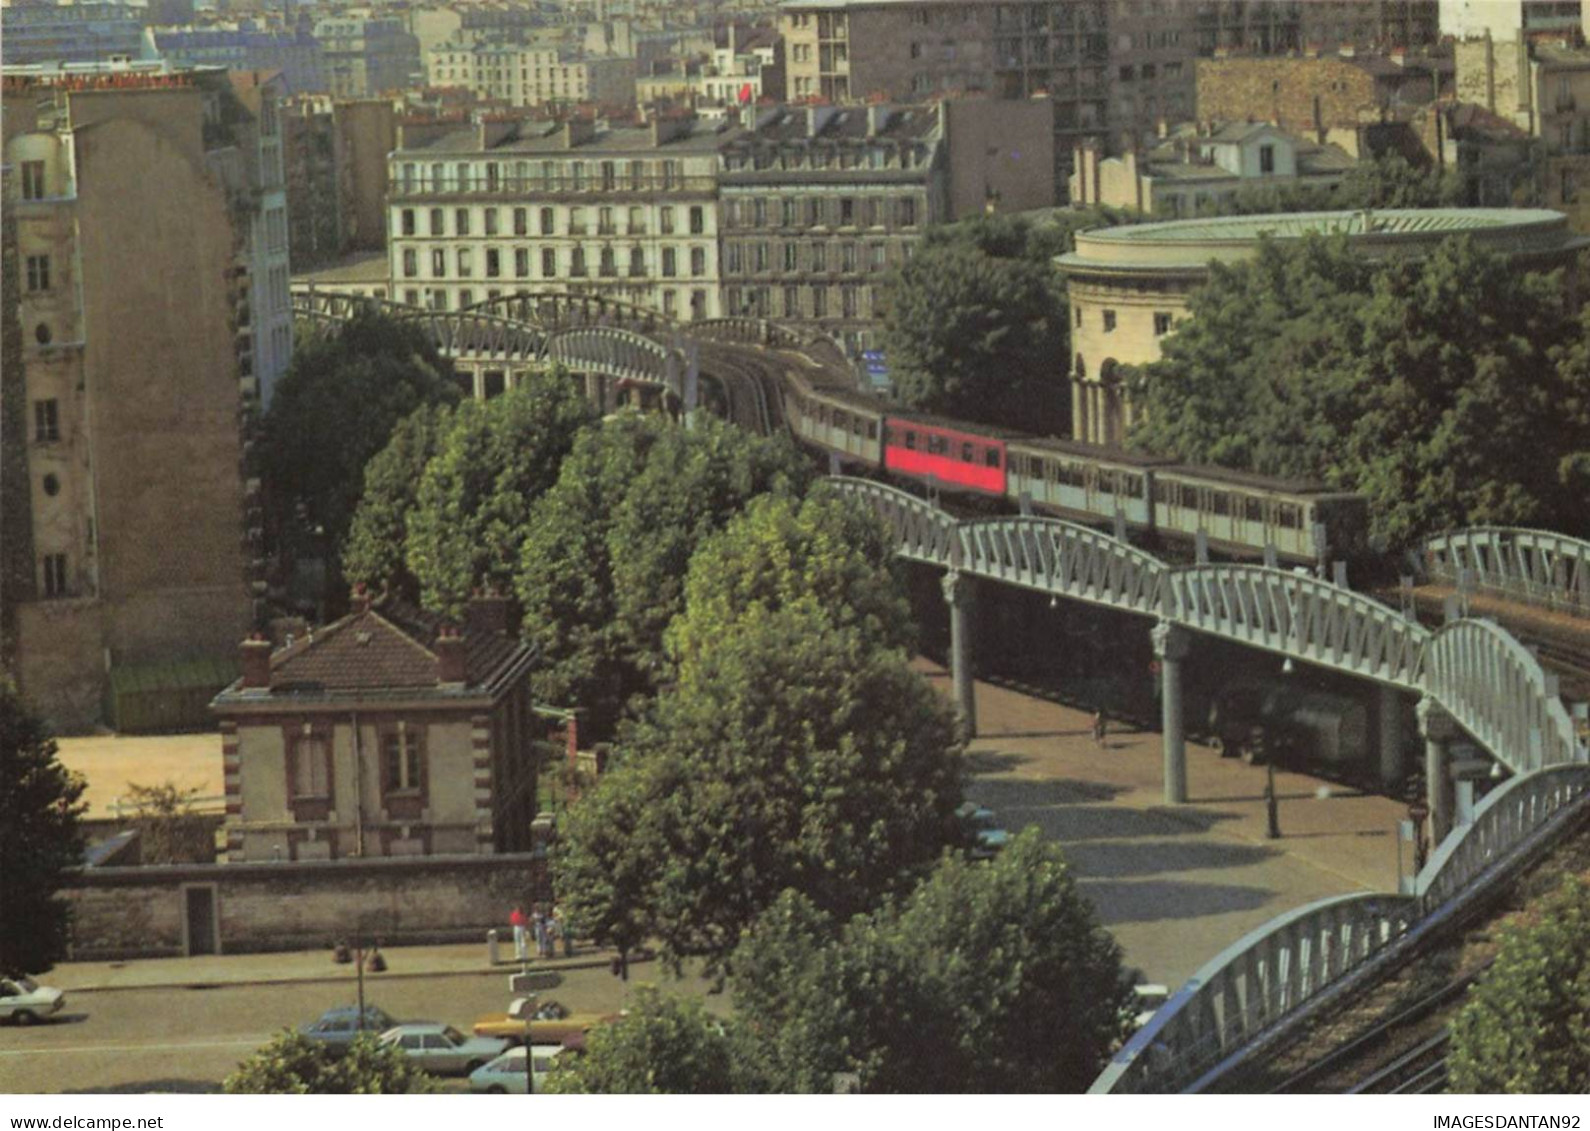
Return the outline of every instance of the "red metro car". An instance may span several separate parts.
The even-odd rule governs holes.
[[[942,422],[919,417],[888,416],[885,422],[884,467],[890,470],[967,490],[1003,497],[1006,489],[1006,445],[1002,438],[969,432],[952,422]]]

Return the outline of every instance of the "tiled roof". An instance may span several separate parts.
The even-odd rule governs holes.
[[[444,620],[392,599],[351,614],[280,649],[271,658],[271,695],[435,691],[438,686],[437,658],[433,647]],[[484,690],[524,657],[525,647],[507,634],[477,630],[463,633],[466,658],[466,689]]]

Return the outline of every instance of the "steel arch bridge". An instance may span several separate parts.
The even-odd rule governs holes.
[[[1173,566],[1106,534],[1061,520],[1030,516],[961,521],[926,501],[890,486],[837,476],[827,481],[829,489],[864,502],[884,520],[902,557],[959,573],[1155,618],[1162,623],[1257,648],[1432,699],[1507,768],[1516,774],[1588,759],[1550,678],[1533,655],[1506,631],[1490,621],[1460,620],[1433,631],[1368,597],[1331,583],[1271,568],[1247,565]]]
[[[533,365],[557,361],[576,371],[663,388],[682,401],[688,400],[693,371],[691,357],[686,349],[657,340],[668,324],[656,319],[655,328],[639,329],[638,309],[597,302],[553,302],[530,296],[511,296],[457,311],[436,311],[369,297],[313,292],[293,295],[294,314],[301,322],[337,326],[368,310],[421,327],[442,353],[470,370]],[[621,315],[630,323],[617,325],[602,321]]]
[[[1483,527],[1445,534],[1425,541],[1420,554],[1424,569],[1431,579],[1446,582],[1466,592],[1478,590],[1576,615],[1590,617],[1590,542],[1540,530],[1504,527]]]

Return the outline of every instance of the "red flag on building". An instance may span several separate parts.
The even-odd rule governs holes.
[[[738,96],[738,101],[742,104],[748,104],[752,99],[753,92],[751,84],[747,82],[740,89]]]

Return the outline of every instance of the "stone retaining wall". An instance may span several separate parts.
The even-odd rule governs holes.
[[[329,947],[338,937],[360,937],[389,946],[478,940],[490,927],[501,927],[515,904],[551,900],[545,860],[528,854],[274,863],[92,868],[77,873],[62,894],[74,908],[70,959],[92,960],[289,950]],[[212,890],[215,922],[208,951],[199,924],[189,922],[191,889]]]

